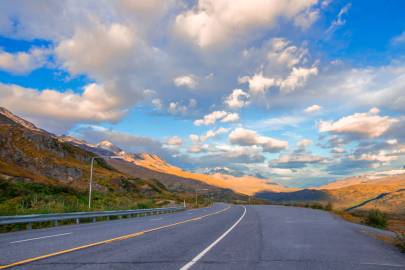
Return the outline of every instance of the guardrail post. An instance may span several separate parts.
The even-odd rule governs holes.
[[[94,216],[92,219],[93,224],[94,223],[96,222],[96,218]]]
[[[30,230],[32,229],[32,223],[31,222],[27,224],[27,229]]]
[[[54,225],[55,227],[58,226],[58,220],[54,220]]]
[[[80,219],[78,218],[76,218],[76,224],[80,224]]]

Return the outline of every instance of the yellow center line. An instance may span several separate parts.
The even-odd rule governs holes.
[[[27,259],[19,261],[5,265],[0,266],[0,269],[4,269],[25,264],[36,261],[56,256],[76,251],[113,242],[132,238],[148,233],[167,228],[173,227],[182,224],[186,223],[200,220],[209,216],[219,214],[228,210],[232,206],[228,206],[228,207],[219,211],[212,213],[193,218],[166,225],[137,232],[122,236],[105,240],[84,245],[48,254]]]

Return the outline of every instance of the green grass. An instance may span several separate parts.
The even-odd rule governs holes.
[[[20,182],[4,180],[0,180],[0,215],[14,215],[44,213],[59,213],[66,212],[87,211],[88,197],[87,191],[80,192],[69,187],[35,183]],[[124,192],[119,193],[115,192],[110,192],[102,193],[97,191],[93,193],[92,206],[92,210],[96,210],[101,211],[105,210],[126,209],[145,208],[156,207],[156,198],[148,199],[140,196],[136,193]]]

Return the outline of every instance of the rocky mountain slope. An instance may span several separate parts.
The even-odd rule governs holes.
[[[72,200],[79,205],[85,205],[86,195],[90,169],[90,160],[95,154],[65,141],[12,114],[4,108],[0,108],[0,214],[9,212],[16,213],[21,212],[33,205],[40,206],[48,205],[51,209],[54,202],[62,199],[61,205],[71,205]],[[139,179],[118,171],[102,160],[98,158],[94,171],[95,207],[103,208],[107,206],[116,207],[127,205],[133,206],[138,201],[150,199],[174,199],[175,197],[159,181]],[[60,191],[59,197],[55,197],[55,188]]]

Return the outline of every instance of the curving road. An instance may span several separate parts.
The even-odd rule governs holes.
[[[370,237],[362,232],[365,228],[348,223],[326,212],[309,209],[278,206],[234,206],[216,203],[213,207],[186,211],[180,213],[86,224],[64,226],[46,229],[0,234],[0,265],[16,269],[176,269],[321,269],[405,269],[405,256],[392,247]]]

